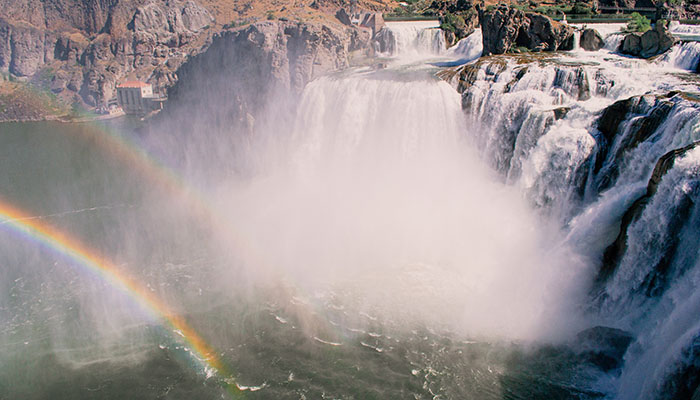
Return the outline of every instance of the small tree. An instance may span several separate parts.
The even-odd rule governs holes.
[[[636,12],[631,14],[630,19],[625,30],[625,31],[630,32],[645,32],[651,28],[650,20]]]

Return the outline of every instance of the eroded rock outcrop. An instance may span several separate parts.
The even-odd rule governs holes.
[[[667,51],[672,47],[676,40],[662,24],[657,24],[654,28],[642,34],[636,33],[631,33],[625,36],[621,49],[622,53],[645,58],[650,58]]]
[[[525,13],[520,10],[505,6],[501,6],[494,10],[482,12],[480,16],[483,37],[484,55],[506,53],[518,47],[523,47],[533,51],[545,51],[568,50],[573,48],[574,28],[557,22],[546,16],[534,13]]]
[[[223,32],[215,37],[207,49],[184,64],[178,71],[179,81],[168,91],[169,99],[164,115],[177,121],[178,126],[192,126],[197,124],[212,125],[234,131],[238,130],[251,131],[251,123],[259,112],[265,112],[265,101],[275,97],[283,101],[299,93],[310,80],[317,76],[349,67],[349,53],[369,45],[369,36],[357,39],[358,29],[337,29],[326,25],[281,21],[266,21],[257,23],[243,29]],[[181,114],[178,110],[187,110],[187,117],[182,121],[178,121]]]
[[[82,101],[89,107],[102,107],[113,95],[115,84],[129,75],[136,78],[145,79],[150,76],[151,82],[157,85],[165,83],[157,81],[161,76],[173,77],[165,73],[154,72],[165,69],[172,73],[192,51],[201,48],[206,42],[206,28],[214,21],[209,12],[192,0],[171,0],[165,1],[143,0],[123,1],[105,0],[72,3],[67,0],[26,0],[26,4],[20,2],[4,9],[3,14],[10,17],[0,19],[0,72],[29,79],[63,97],[67,102]],[[40,19],[26,13],[26,7],[35,7]]]

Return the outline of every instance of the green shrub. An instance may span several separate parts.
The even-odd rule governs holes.
[[[648,18],[645,17],[636,12],[635,12],[630,15],[630,19],[625,29],[626,32],[646,32],[651,28],[651,24]]]
[[[587,15],[589,16],[593,14],[593,10],[592,9],[588,4],[581,2],[576,2],[573,7],[572,10],[572,14],[581,15]]]
[[[461,16],[449,13],[446,13],[442,20],[440,27],[441,29],[455,33],[466,29],[466,24],[464,20]]]

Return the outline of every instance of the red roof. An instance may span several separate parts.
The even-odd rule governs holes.
[[[139,81],[127,81],[122,83],[117,86],[119,88],[141,88],[145,87],[150,86],[149,84]]]

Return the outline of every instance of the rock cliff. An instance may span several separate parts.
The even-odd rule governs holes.
[[[205,41],[207,28],[214,19],[207,10],[191,0],[136,0],[132,1],[104,0],[91,2],[50,0],[36,1],[27,0],[6,10],[4,18],[0,18],[0,72],[30,80],[42,87],[46,87],[70,102],[80,101],[91,107],[102,107],[113,95],[115,84],[126,77],[148,80],[157,85],[165,83],[190,52],[202,46]]]
[[[328,29],[340,24],[332,15],[314,10],[309,4],[290,10],[286,2],[271,4],[265,1],[245,7],[235,1],[193,0],[15,0],[0,10],[0,74],[12,76],[51,91],[66,103],[80,104],[88,108],[102,108],[113,98],[116,84],[126,79],[136,79],[146,81],[161,89],[172,86],[178,79],[178,68],[193,56],[207,49],[214,40],[220,42],[230,35],[236,35],[234,27],[256,25],[252,29],[262,36],[267,35],[267,22],[254,23],[258,20],[279,18],[279,26],[290,32],[294,30],[283,15],[291,13],[303,14],[308,23],[303,33],[282,35],[289,38],[288,46],[316,46],[308,44],[318,40],[326,41],[317,46],[332,52],[339,46],[317,27],[324,26]],[[315,62],[305,69],[297,65],[307,65],[294,59],[290,64],[292,71],[289,79],[293,87],[303,80],[302,76],[328,68],[321,55],[316,55]],[[354,27],[347,27],[354,33],[346,38],[351,44],[340,46],[346,50],[367,42],[369,33]],[[328,1],[316,1],[316,6],[323,8],[331,7]],[[232,16],[221,8],[229,5],[236,14]],[[370,5],[382,8],[382,1],[370,1]]]
[[[319,23],[305,23],[286,21],[264,21],[242,28],[215,35],[210,46],[204,51],[188,60],[178,71],[179,81],[168,91],[169,101],[162,115],[164,120],[169,120],[182,130],[187,127],[206,126],[213,130],[224,130],[252,134],[258,113],[266,111],[270,98],[277,98],[280,104],[287,100],[293,101],[309,81],[320,75],[349,67],[351,53],[368,47],[371,37],[370,31],[347,27],[334,27]]]
[[[545,51],[568,50],[573,49],[573,42],[574,28],[557,22],[546,16],[534,13],[526,13],[518,9],[505,6],[501,6],[490,11],[482,11],[480,15],[484,48],[483,55],[508,53],[518,47],[523,47],[533,51]]]

